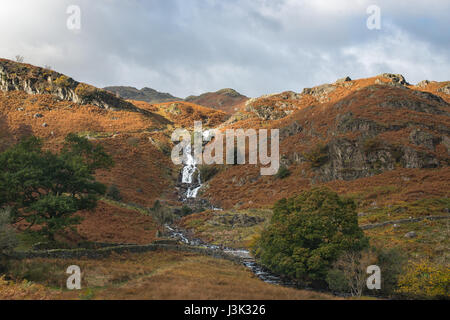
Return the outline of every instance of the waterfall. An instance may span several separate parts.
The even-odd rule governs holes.
[[[183,162],[184,166],[182,170],[182,183],[190,185],[185,195],[186,199],[196,198],[198,193],[202,186],[201,175],[197,165],[198,164],[195,158],[192,154],[192,148],[191,144],[186,146]],[[210,141],[213,134],[212,130],[204,130],[202,134],[203,141]],[[194,177],[197,172],[197,181],[194,181]]]
[[[184,160],[184,166],[182,172],[182,183],[189,184],[190,186],[186,193],[186,198],[196,198],[199,190],[202,186],[201,178],[200,173],[197,167],[197,162],[192,154],[191,145],[186,146],[186,152]],[[194,176],[197,171],[197,182],[194,182]]]

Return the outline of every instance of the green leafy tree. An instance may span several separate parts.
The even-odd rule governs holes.
[[[55,233],[80,222],[80,218],[72,215],[79,210],[89,210],[95,208],[99,196],[105,193],[107,187],[96,181],[93,175],[97,169],[109,168],[114,164],[111,158],[100,145],[94,145],[85,138],[81,138],[74,134],[69,134],[66,138],[61,152],[58,154],[42,150],[42,142],[38,138],[32,137],[24,140],[15,146],[0,154],[0,207],[11,206],[11,215],[14,222],[25,220],[30,228],[34,226],[40,226],[40,232],[53,241]]]
[[[326,188],[320,188],[307,191],[296,197],[281,200],[275,204],[273,217],[270,224],[262,233],[254,248],[254,252],[263,265],[277,273],[289,276],[303,282],[324,282],[329,270],[342,252],[351,250],[358,251],[368,246],[368,242],[358,224],[355,204],[352,200],[343,198]]]

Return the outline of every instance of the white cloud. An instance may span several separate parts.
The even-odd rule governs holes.
[[[383,72],[400,73],[404,75],[408,81],[415,83],[425,79],[444,81],[448,80],[450,68],[450,58],[447,52],[440,51],[439,48],[434,48],[428,43],[415,39],[411,35],[395,26],[384,26],[391,30],[387,35],[376,40],[361,46],[354,46],[343,48],[342,52],[344,56],[355,61],[361,71],[360,77],[375,75]]]

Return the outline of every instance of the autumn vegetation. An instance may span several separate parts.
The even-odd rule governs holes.
[[[428,217],[448,215],[450,169],[448,137],[450,96],[444,90],[450,82],[430,82],[424,86],[398,85],[383,76],[332,84],[334,90],[325,95],[318,95],[311,89],[302,94],[285,92],[248,100],[227,91],[227,107],[208,108],[186,101],[151,103],[139,101],[120,101],[133,109],[102,108],[92,103],[103,94],[101,90],[47,69],[1,60],[16,80],[42,79],[36,83],[43,93],[32,95],[20,90],[0,92],[0,293],[0,299],[331,299],[331,294],[413,299],[449,299],[450,228],[448,219],[434,220]],[[261,176],[258,165],[199,166],[204,184],[198,195],[219,210],[194,211],[179,199],[177,192],[180,168],[170,162],[171,134],[176,127],[192,130],[194,121],[202,121],[204,128],[280,129],[281,167],[275,176]],[[273,272],[297,281],[299,285],[313,285],[330,294],[279,287],[262,282],[247,269],[232,262],[190,253],[168,251],[115,255],[102,259],[13,259],[14,253],[31,251],[36,246],[73,250],[83,245],[94,247],[99,244],[147,244],[165,239],[163,224],[167,223],[175,224],[193,236],[219,246],[252,249],[259,261]],[[70,264],[79,264],[84,271],[84,290],[70,293],[64,288],[65,268]],[[354,162],[335,157],[338,144],[356,146],[360,157],[372,157],[374,161],[366,167],[357,167]],[[365,268],[375,263],[383,270],[382,289],[374,293],[364,288]],[[53,94],[59,88],[71,89],[86,100],[82,104],[60,99]],[[434,161],[421,167],[404,161],[406,156],[415,152],[422,159]],[[195,97],[204,104],[218,104],[217,94]],[[419,222],[391,223],[370,230],[365,227],[394,221],[421,218]],[[342,178],[336,179],[330,175],[337,165],[342,165]],[[404,237],[413,231],[414,237]]]

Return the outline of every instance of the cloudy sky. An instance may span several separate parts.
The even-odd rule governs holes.
[[[332,82],[341,77],[363,78],[386,72],[403,74],[409,82],[415,83],[424,79],[443,81],[450,80],[450,1],[446,0],[329,0],[67,0],[1,0],[0,13],[0,57],[12,59],[18,54],[25,56],[25,62],[42,66],[47,65],[78,80],[101,87],[112,85],[128,85],[140,88],[146,86],[181,97],[231,87],[251,97],[288,90],[300,91],[305,87]],[[368,30],[367,23],[369,16],[367,8],[376,4],[381,10],[381,29]],[[70,30],[66,24],[74,26],[74,16],[66,12],[70,5],[77,5],[81,11],[81,29]]]

